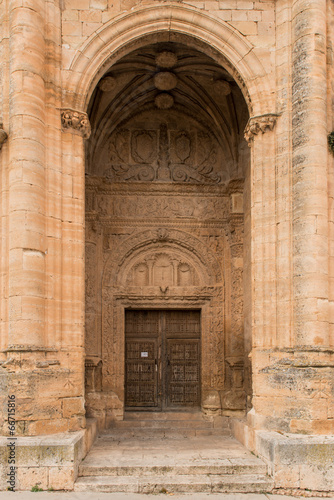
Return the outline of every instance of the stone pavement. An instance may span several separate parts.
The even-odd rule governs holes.
[[[40,492],[36,493],[32,492],[0,492],[0,500],[88,500],[167,500],[170,496],[175,500],[295,500],[296,497],[280,495],[262,494],[224,494],[220,493],[216,494],[197,493],[189,494],[151,494],[117,493],[99,493],[95,492],[91,493],[79,492]],[[310,500],[319,500],[315,497],[306,497]],[[334,500],[334,495],[328,499]],[[297,497],[298,498],[305,498],[303,497]]]

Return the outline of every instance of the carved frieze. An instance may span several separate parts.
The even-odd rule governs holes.
[[[249,145],[256,135],[260,133],[264,134],[267,130],[271,131],[274,129],[277,119],[278,115],[273,113],[269,113],[259,116],[251,117],[248,122],[245,129],[244,136]]]
[[[77,111],[70,109],[61,109],[61,121],[63,130],[70,129],[82,135],[84,139],[89,139],[91,132],[91,128],[88,116],[86,113]]]
[[[166,124],[162,122],[158,130],[118,130],[111,138],[109,146],[110,166],[105,169],[104,175],[114,181],[179,182],[206,184],[213,184],[222,182],[218,172],[217,149],[216,143],[209,133],[197,130],[193,131],[183,130],[179,131],[169,130]]]
[[[200,196],[196,197],[166,196],[159,196],[121,195],[109,196],[105,194],[99,194],[95,197],[92,193],[89,197],[87,194],[87,209],[90,211],[98,210],[101,215],[117,218],[138,218],[142,219],[148,217],[153,219],[158,218],[192,218],[206,220],[223,220],[228,217],[229,201],[228,197],[208,197]]]

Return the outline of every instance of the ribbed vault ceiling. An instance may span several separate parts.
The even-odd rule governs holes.
[[[245,142],[243,138],[243,131],[248,119],[248,110],[240,89],[229,73],[212,59],[204,54],[179,43],[156,43],[135,51],[120,60],[105,73],[92,96],[89,108],[90,121],[92,126],[92,133],[87,149],[87,159],[88,173],[103,175],[110,159],[107,152],[109,143],[116,131],[134,127],[155,128],[159,121],[166,123],[169,128],[177,127],[201,130],[209,135],[221,151],[217,157],[221,164],[219,168],[226,171],[222,179],[242,176],[242,163],[245,156]]]

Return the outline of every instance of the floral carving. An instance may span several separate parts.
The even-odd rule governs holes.
[[[267,130],[272,131],[276,123],[278,114],[266,114],[259,116],[251,117],[248,122],[245,129],[244,136],[249,145],[254,138],[254,136],[259,134],[261,132],[263,135]]]
[[[84,139],[88,139],[90,137],[91,131],[90,123],[87,114],[85,113],[69,109],[63,109],[61,112],[61,118],[62,128],[65,130],[69,129],[73,129],[74,131],[78,132],[82,135]]]

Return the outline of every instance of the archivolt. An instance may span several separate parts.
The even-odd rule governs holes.
[[[86,111],[90,97],[97,83],[105,71],[121,57],[126,53],[146,44],[149,38],[160,33],[164,40],[172,41],[174,36],[185,36],[188,42],[198,49],[200,44],[205,51],[230,72],[242,90],[251,115],[259,115],[272,112],[270,99],[271,91],[271,83],[261,63],[253,51],[253,47],[241,33],[225,22],[218,20],[210,15],[193,7],[176,4],[164,4],[159,6],[153,5],[135,9],[130,12],[125,13],[105,24],[98,30],[82,45],[72,63],[63,83],[64,97],[63,106],[79,110]]]
[[[222,270],[216,258],[209,248],[200,240],[189,233],[174,229],[153,229],[131,235],[118,249],[117,258],[112,251],[105,265],[103,276],[103,286],[112,286],[116,281],[117,274],[130,262],[134,255],[147,249],[163,251],[166,246],[171,247],[175,246],[176,249],[184,250],[198,260],[201,266],[205,270],[208,277],[208,285],[223,284],[223,279]]]

